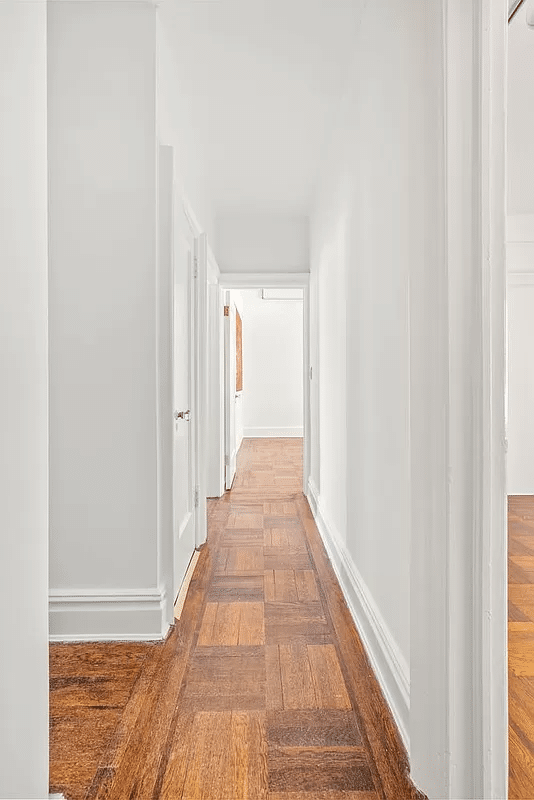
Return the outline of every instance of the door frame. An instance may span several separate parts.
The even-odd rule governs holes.
[[[188,513],[180,520],[175,519],[177,509],[173,506],[173,576],[172,580],[173,608],[187,573],[187,564],[184,572],[176,570],[177,562],[177,547],[180,552],[180,558],[191,558],[197,546],[198,509],[195,505],[195,488],[197,484],[198,432],[195,422],[197,415],[196,385],[197,383],[196,370],[197,310],[197,299],[194,273],[195,253],[197,241],[189,219],[184,210],[183,203],[179,202],[181,218],[178,224],[173,214],[173,219],[181,229],[178,236],[183,237],[187,255],[187,284],[186,288],[187,306],[187,382],[186,393],[187,401],[183,401],[189,411],[189,420],[178,422],[175,416],[177,412],[186,410],[177,400],[175,393],[175,374],[176,362],[175,358],[176,332],[174,326],[177,312],[174,306],[176,261],[173,259],[172,314],[172,356],[173,372],[172,376],[173,398],[173,429],[177,425],[187,426],[188,449],[189,457],[187,464],[188,490]],[[184,478],[175,472],[176,434],[174,429],[173,436],[173,502],[175,498],[176,480]],[[191,552],[185,545],[180,546],[181,536],[192,526],[193,538]],[[177,250],[173,246],[173,257]],[[176,229],[173,233],[176,238]]]
[[[450,791],[453,798],[462,790],[462,771],[471,782],[472,796],[504,800],[508,795],[507,517],[505,434],[506,353],[506,278],[505,239],[506,189],[506,142],[507,4],[499,0],[470,0],[469,9],[472,19],[472,39],[468,34],[465,3],[461,0],[447,0],[445,19],[444,78],[446,103],[445,150],[446,165],[445,188],[449,285],[450,388],[458,401],[459,390],[454,373],[461,363],[460,348],[470,348],[471,364],[463,363],[463,391],[469,390],[473,374],[476,382],[473,420],[465,413],[450,416],[451,475],[448,556],[448,608],[451,631],[461,629],[463,617],[458,597],[473,592],[474,634],[471,653],[463,651],[453,639],[449,639],[449,715],[451,738]],[[476,308],[464,310],[464,319],[475,320],[476,342],[467,324],[461,332],[454,322],[454,309],[460,307],[466,286],[458,272],[460,266],[455,249],[459,245],[470,199],[474,223],[471,239],[465,238],[462,246],[465,263],[470,265]],[[471,435],[471,441],[463,451],[470,454],[473,466],[473,498],[462,497],[454,483],[460,471],[454,461]],[[469,553],[454,531],[463,509],[471,517],[473,536]],[[473,706],[473,730],[461,731],[453,724],[470,693]],[[474,108],[472,121],[472,153],[466,153],[463,108]],[[469,555],[473,570],[461,586],[458,580],[459,565]],[[474,178],[467,192],[460,189],[462,168]],[[472,734],[472,758],[462,765],[460,755],[470,743]],[[466,81],[465,64],[468,57],[474,61],[472,79]]]
[[[311,423],[310,404],[311,389],[310,384],[310,294],[309,290],[310,272],[298,272],[296,273],[221,273],[219,280],[220,291],[232,290],[240,290],[268,288],[273,289],[294,288],[303,289],[303,494],[307,494],[308,481],[310,473]],[[224,397],[224,387],[221,387],[221,397]],[[225,418],[225,408],[223,414]]]
[[[475,650],[481,679],[475,699],[482,729],[478,742],[483,766],[483,778],[475,788],[488,798],[508,798],[508,537],[505,409],[507,387],[506,320],[506,190],[507,180],[506,146],[508,13],[501,0],[479,0],[474,12],[479,34],[478,55],[480,62],[480,140],[479,220],[480,224],[479,277],[481,293],[481,332],[482,400],[478,445],[483,467],[479,476],[477,519],[479,526],[474,579],[476,588],[476,609],[483,620],[480,641]]]
[[[206,503],[207,491],[207,449],[208,441],[206,431],[208,416],[208,280],[207,272],[209,256],[207,238],[185,194],[182,198],[183,210],[193,236],[192,283],[193,287],[192,300],[194,319],[191,328],[193,336],[193,363],[192,367],[193,389],[191,396],[191,423],[195,428],[194,445],[195,449],[194,480],[193,490],[194,496],[193,504],[195,508],[195,549],[201,548],[207,538],[207,507]]]
[[[234,325],[234,337],[236,337],[236,318],[232,313],[232,304],[235,308],[235,315],[238,313],[237,304],[232,301],[231,290],[224,289],[224,329],[223,340],[224,362],[224,482],[225,491],[231,489],[236,476],[238,448],[235,441],[235,463],[236,468],[233,473],[231,484],[229,480],[229,473],[232,462],[232,442],[229,406],[233,395],[234,401],[234,423],[233,432],[236,440],[236,420],[237,414],[235,408],[237,399],[236,376],[236,370],[232,368],[232,359],[236,357],[236,353],[232,346],[232,329]],[[235,345],[237,349],[237,339]]]
[[[427,384],[432,387],[430,417],[433,440],[428,442],[433,461],[428,480],[430,491],[418,498],[426,525],[412,523],[410,742],[411,777],[430,797],[503,800],[508,796],[507,621],[507,546],[505,448],[505,320],[506,298],[505,237],[505,156],[507,4],[499,0],[442,0],[431,21],[436,53],[441,51],[440,91],[435,103],[443,104],[440,145],[443,157],[438,162],[441,246],[433,269],[443,282],[440,298],[430,296],[425,312],[434,322],[427,325],[441,351],[441,357],[428,360]]]
[[[161,262],[159,248],[159,187],[156,206],[158,219],[156,259],[157,267],[157,291],[156,308],[157,330],[157,466],[158,501],[157,546],[157,580],[161,602],[161,636],[165,636],[174,619],[175,584],[174,553],[174,495],[173,491],[174,471],[174,312],[173,307],[175,262],[173,246],[172,261],[168,270]],[[181,207],[192,237],[190,273],[191,289],[187,300],[193,317],[189,328],[193,339],[191,343],[191,390],[190,397],[191,423],[202,429],[208,414],[202,398],[208,395],[206,379],[200,392],[196,388],[200,376],[207,373],[207,328],[201,321],[207,322],[207,282],[203,292],[195,284],[195,257],[205,253],[207,248],[206,238],[186,196],[182,194],[174,174],[172,204],[176,210]],[[199,507],[195,509],[195,550],[206,540],[207,521],[202,511],[206,509],[206,483],[205,478],[206,458],[203,446],[206,436],[204,431],[203,438],[193,437],[194,459],[193,492],[199,487]],[[158,142],[158,182],[161,159],[171,155],[174,164],[174,147]],[[171,232],[174,241],[175,232],[173,224]],[[198,242],[203,242],[201,249]]]

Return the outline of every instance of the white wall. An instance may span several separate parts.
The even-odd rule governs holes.
[[[48,567],[47,296],[46,4],[42,3],[10,3],[0,3],[0,128],[2,132],[0,151],[0,265],[2,270],[0,300],[0,353],[3,389],[0,400],[0,434],[2,457],[0,469],[2,500],[0,507],[1,550],[0,563],[0,600],[3,611],[0,618],[1,657],[0,662],[0,798],[43,798],[48,796],[48,617],[47,613]]]
[[[266,214],[225,214],[216,218],[216,245],[217,259],[222,272],[309,272],[309,221],[307,217],[301,216]]]
[[[347,90],[327,152],[311,221],[312,367],[319,380],[312,382],[312,419],[319,418],[319,441],[312,442],[311,506],[374,668],[409,751],[413,778],[430,798],[505,797],[505,600],[502,352],[504,324],[502,284],[503,188],[503,62],[505,22],[501,4],[459,0],[407,5],[401,0],[362,3]]]
[[[508,450],[507,461],[508,494],[534,494],[534,419],[531,411],[534,406],[534,361],[532,348],[534,341],[534,214],[509,215],[507,227],[508,318],[508,402],[507,425]]]
[[[243,291],[243,358],[244,376],[243,399],[244,433],[245,437],[264,436],[303,436],[303,300],[262,300],[260,289]]]
[[[164,634],[172,615],[169,523],[172,473],[164,436],[173,432],[167,423],[170,380],[170,316],[163,283],[171,278],[157,272],[157,143],[173,147],[175,205],[186,197],[201,227],[213,237],[213,217],[190,119],[178,92],[180,79],[167,39],[165,19],[152,4],[132,2],[87,3],[65,2],[50,4],[49,123],[51,267],[51,630],[53,637],[155,637]]]
[[[321,457],[320,444],[321,440],[320,409],[320,364],[321,320],[319,314],[319,276],[318,271],[312,269],[310,276],[309,289],[309,318],[310,322],[309,341],[309,362],[311,373],[311,378],[309,386],[310,418],[311,440],[308,444],[310,461],[309,468],[310,472],[309,479],[310,484],[317,497],[321,492]]]
[[[507,166],[507,199],[508,213],[512,215],[534,213],[534,153],[532,147],[534,136],[534,109],[527,99],[534,93],[534,31],[526,25],[525,10],[532,3],[527,3],[515,16],[508,28],[507,117],[507,149],[508,153]]]
[[[311,321],[311,363],[313,374],[311,385],[311,406],[315,412],[311,448],[312,455],[311,480],[315,491],[320,491],[320,502],[323,514],[340,542],[346,542],[347,512],[347,421],[346,404],[347,400],[346,327],[346,263],[341,232],[323,227],[327,222],[327,216],[320,208],[327,208],[330,201],[338,211],[335,190],[327,186],[327,181],[336,179],[343,168],[333,164],[331,173],[327,167],[325,182],[321,187],[315,213],[312,218],[311,241],[311,299],[316,315]]]
[[[340,551],[344,552],[396,655],[401,681],[409,682],[410,626],[410,488],[409,419],[410,375],[408,301],[409,270],[414,254],[411,236],[420,207],[410,207],[417,142],[421,140],[413,119],[413,104],[408,94],[418,54],[410,55],[409,20],[399,1],[369,5],[364,11],[354,42],[356,57],[320,181],[311,226],[312,302],[319,314],[312,322],[312,341],[319,340],[311,361],[319,381],[312,380],[312,407],[319,407],[320,480],[317,474],[318,458],[312,458],[312,481],[320,490],[318,499],[323,516]]]
[[[181,88],[183,79],[175,59],[175,53],[169,39],[166,3],[157,8],[156,27],[156,75],[157,97],[156,127],[158,143],[172,148],[174,175],[173,199],[175,219],[185,220],[180,208],[186,203],[187,215],[192,215],[199,231],[206,232],[209,240],[213,242],[214,230],[213,213],[209,194],[207,190],[204,164],[197,147],[196,134]],[[213,391],[221,366],[222,356],[217,360],[216,356],[220,333],[217,297],[218,266],[211,248],[208,263],[208,278],[210,283],[209,334],[210,371],[209,378],[212,383],[208,394],[210,430],[208,436],[209,452],[206,473],[208,496],[219,496],[224,489],[223,478],[224,443],[220,418],[221,414],[217,396]],[[172,459],[167,461],[158,478],[160,490],[160,530],[158,553],[158,583],[168,585],[172,580],[172,535],[161,529],[163,517],[172,522]],[[172,348],[169,335],[170,328],[159,314],[160,324],[159,344],[167,342],[168,348],[158,367],[159,394],[165,381],[169,390],[165,408],[161,408],[158,423],[160,440],[159,453],[163,453],[171,431],[165,420],[172,420]],[[166,302],[172,297],[170,285],[164,278],[165,285],[160,285],[160,309],[172,311]],[[168,619],[172,622],[173,610],[170,595],[166,600]]]
[[[534,340],[534,258],[534,154],[532,146],[534,138],[534,108],[526,99],[534,92],[534,32],[526,26],[524,9],[520,9],[509,26],[508,35],[507,126],[507,170],[508,184],[507,201],[508,209],[506,250],[508,281],[508,403],[507,426],[508,449],[507,460],[507,489],[509,494],[534,494],[534,424],[532,420],[532,403],[534,399],[534,361],[532,357],[532,344]]]
[[[507,428],[508,450],[507,464],[508,468],[508,494],[534,494],[534,417],[532,411],[534,407],[534,363],[533,354],[534,332],[534,272],[529,283],[509,282],[508,295],[508,422]]]
[[[209,293],[209,376],[210,384],[208,396],[210,430],[208,436],[207,493],[210,497],[220,496],[224,491],[224,417],[221,405],[222,396],[221,391],[224,366],[222,345],[223,339],[223,306],[218,287],[219,268],[215,253],[215,233],[214,214],[205,163],[198,145],[198,129],[193,125],[191,111],[182,90],[184,78],[182,61],[176,59],[177,54],[171,45],[173,34],[170,30],[172,10],[170,4],[162,4],[157,11],[157,135],[160,143],[172,146],[174,156],[175,204],[182,203],[185,197],[188,210],[193,212],[199,228],[207,234],[210,245],[208,265]]]
[[[56,636],[162,635],[161,593],[165,588],[157,585],[156,277],[156,9],[146,3],[49,3],[48,18],[49,50],[50,291],[50,329],[51,633]],[[93,599],[94,594],[109,601],[115,611]]]
[[[171,145],[174,149],[174,156],[176,191],[176,202],[183,196],[187,198],[188,204],[193,211],[203,232],[207,233],[209,242],[214,248],[215,232],[214,213],[211,203],[204,161],[198,147],[196,131],[186,99],[182,97],[181,86],[184,76],[180,72],[170,42],[167,15],[172,10],[163,3],[157,11],[157,134],[161,144]]]

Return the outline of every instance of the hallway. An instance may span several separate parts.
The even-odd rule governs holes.
[[[234,489],[209,505],[209,543],[202,549],[181,618],[164,643],[57,644],[51,646],[51,791],[63,791],[67,800],[164,800],[370,800],[419,797],[406,776],[407,762],[390,715],[373,676],[301,490],[302,439],[245,439],[240,454]]]
[[[233,764],[233,751],[203,772],[204,748],[257,738],[260,757],[246,762],[249,745],[235,748],[236,782],[255,781],[264,794],[317,795],[322,784],[389,798],[410,796],[406,772],[431,800],[506,798],[508,793],[506,467],[507,280],[516,282],[520,324],[531,324],[534,253],[534,175],[517,158],[507,171],[507,140],[518,155],[528,151],[534,128],[523,124],[534,54],[525,6],[514,19],[517,90],[507,91],[507,13],[502,0],[439,0],[414,4],[398,0],[240,0],[0,2],[0,69],[3,145],[0,149],[3,380],[1,546],[0,799],[43,800],[51,787],[72,797],[142,799],[223,791],[219,763]],[[224,291],[303,289],[303,480],[297,484],[286,457],[244,451],[238,485],[225,496],[226,479],[234,477],[234,451],[228,452],[223,399],[232,389],[225,363]],[[357,720],[359,733],[343,733],[332,723],[328,740],[319,740],[307,723],[287,738],[276,733],[284,714],[334,715]],[[196,547],[201,552],[185,615],[175,627],[173,602]],[[247,437],[299,436],[300,422],[247,421]],[[516,494],[532,492],[532,486],[507,487]],[[507,136],[507,97],[514,101]],[[288,355],[284,339],[271,352]],[[392,713],[386,716],[378,685]],[[304,696],[292,700],[294,682]]]

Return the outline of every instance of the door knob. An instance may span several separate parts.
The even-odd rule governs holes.
[[[188,411],[179,411],[181,412],[175,411],[174,414],[174,420],[183,419],[188,422],[190,421],[190,410],[186,410]]]

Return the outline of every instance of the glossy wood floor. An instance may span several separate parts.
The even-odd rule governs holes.
[[[202,549],[180,620],[163,644],[52,645],[51,652],[51,791],[61,791],[72,800],[336,800],[398,800],[421,797],[407,778],[407,760],[396,729],[373,676],[301,490],[302,440],[247,439],[241,448],[237,477],[232,491],[209,505],[209,543]]]
[[[508,530],[509,536],[509,759],[509,800],[532,800],[534,796],[534,496],[511,496],[509,500]]]

